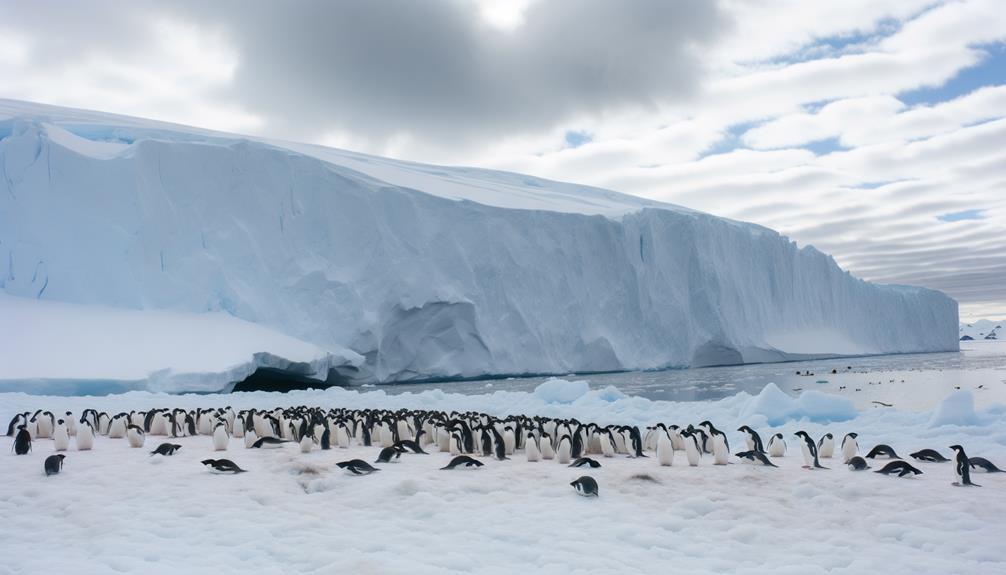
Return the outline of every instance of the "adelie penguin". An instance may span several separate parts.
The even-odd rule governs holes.
[[[859,456],[852,456],[846,463],[850,470],[857,471],[861,471],[871,469],[864,458]]]
[[[483,467],[483,463],[466,455],[460,455],[455,457],[444,467],[440,470],[451,470],[461,466],[465,468],[473,468]]]
[[[277,448],[282,447],[283,444],[289,443],[289,441],[269,436],[258,438],[251,446],[251,448]]]
[[[128,443],[132,448],[142,448],[145,441],[145,434],[142,428],[136,425],[131,424],[127,426],[126,435]]]
[[[921,450],[910,454],[910,457],[920,461],[933,462],[946,462],[950,460],[935,450],[931,449],[923,449]]]
[[[183,447],[177,444],[162,443],[154,450],[150,452],[151,456],[155,455],[170,456],[174,455],[175,453]]]
[[[599,497],[598,483],[591,476],[582,476],[570,483],[579,495],[586,497]]]
[[[953,445],[949,447],[955,452],[954,463],[955,474],[957,481],[952,485],[961,486],[973,486],[980,487],[980,485],[972,483],[970,476],[970,462],[962,446],[958,445]]]
[[[785,456],[787,446],[781,433],[776,433],[770,437],[768,447],[768,452],[771,457],[781,457]]]
[[[378,458],[374,463],[386,463],[397,462],[401,455],[401,451],[392,445],[391,447],[386,447],[381,450]]]
[[[227,459],[207,459],[201,461],[202,464],[210,468],[211,472],[226,474],[235,474],[245,472],[247,470],[242,469],[233,462]]]
[[[63,419],[59,419],[53,433],[55,451],[66,451],[69,446],[69,437],[70,437],[66,423]]]
[[[873,459],[879,457],[885,457],[891,459],[901,459],[896,453],[893,448],[885,444],[878,444],[872,449],[870,451],[865,457],[869,459]]]
[[[747,445],[748,451],[755,451],[764,453],[765,449],[762,440],[757,432],[745,424],[744,426],[739,427],[737,431],[745,433],[745,440]]]
[[[412,440],[401,440],[394,444],[394,448],[401,452],[408,450],[416,454],[427,454],[417,442]]]
[[[756,450],[747,451],[736,453],[735,456],[742,459],[753,462],[758,462],[765,466],[778,467],[778,466],[772,463],[764,453]]]
[[[818,456],[817,446],[811,437],[804,431],[798,431],[795,435],[801,439],[801,450],[805,463],[804,467],[810,469],[827,469],[820,464]]]
[[[588,466],[592,468],[600,468],[601,464],[597,461],[591,458],[587,457],[580,457],[573,461],[568,467],[578,468],[579,467]]]
[[[55,454],[57,455],[52,455],[46,458],[44,462],[44,471],[46,476],[58,474],[61,470],[63,465],[63,462],[66,456],[62,454]]]
[[[841,446],[843,461],[847,463],[852,459],[858,455],[858,444],[856,440],[858,434],[850,431],[843,439]]]
[[[820,458],[832,458],[835,446],[834,441],[834,436],[830,433],[825,433],[818,442],[817,446],[818,450],[818,454]]]
[[[971,469],[981,468],[987,473],[1002,473],[1004,471],[985,458],[981,457],[972,457],[968,459]]]
[[[886,475],[896,474],[900,477],[904,477],[911,474],[916,475],[922,474],[923,472],[904,461],[891,461],[879,470],[874,472]]]
[[[354,460],[343,461],[336,464],[339,468],[343,469],[352,474],[357,475],[367,475],[380,470],[379,469],[362,460],[358,459],[352,459]]]
[[[26,455],[32,450],[32,440],[25,424],[17,425],[17,430],[13,446],[14,453],[17,455]]]

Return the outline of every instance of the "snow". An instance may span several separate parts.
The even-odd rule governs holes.
[[[921,288],[870,284],[842,271],[830,257],[764,228],[609,191],[488,170],[424,165],[311,146],[253,139],[137,119],[3,100],[0,107],[0,292],[18,297],[131,310],[163,310],[187,314],[224,313],[325,350],[349,349],[366,359],[354,376],[360,383],[528,374],[556,374],[750,363],[839,354],[875,354],[957,350],[957,303],[941,293]],[[207,390],[174,378],[175,391]],[[21,375],[37,382],[47,368]],[[0,380],[11,377],[0,364]]]
[[[1006,322],[1002,320],[980,319],[970,323],[961,323],[959,326],[959,337],[969,337],[973,340],[995,340],[1004,339],[1005,332],[1002,331],[1002,327]]]
[[[103,397],[50,397],[0,393],[0,420],[6,422],[14,412],[41,408],[79,412],[87,406],[111,412],[154,407],[266,407],[313,404],[326,407],[418,408],[571,417],[602,423],[652,424],[658,421],[683,425],[709,419],[727,433],[735,452],[744,442],[736,427],[753,423],[764,438],[777,430],[786,436],[790,449],[774,469],[744,464],[685,466],[679,452],[672,467],[658,467],[652,453],[648,459],[602,458],[601,469],[583,471],[548,461],[528,463],[519,451],[510,461],[485,460],[486,466],[476,471],[440,472],[450,454],[408,455],[371,476],[352,477],[334,468],[334,462],[359,457],[373,462],[377,447],[302,453],[294,446],[273,450],[247,450],[235,439],[224,454],[213,452],[210,436],[178,438],[184,449],[170,459],[146,455],[164,438],[148,437],[145,450],[130,449],[125,441],[99,436],[92,452],[68,451],[63,473],[43,478],[41,461],[52,452],[51,440],[36,440],[30,456],[5,455],[0,470],[0,540],[6,548],[4,568],[16,573],[117,571],[155,573],[246,571],[265,574],[299,572],[433,573],[451,571],[474,573],[552,572],[587,573],[639,572],[740,573],[1003,573],[1006,562],[1000,551],[1001,519],[1006,511],[1006,475],[974,474],[980,489],[954,488],[951,464],[912,462],[925,473],[909,480],[847,470],[835,459],[821,461],[831,470],[804,471],[792,433],[804,428],[813,436],[858,431],[861,452],[880,442],[892,445],[900,454],[931,447],[946,455],[955,443],[1002,466],[1006,459],[1006,408],[982,410],[977,425],[930,428],[931,412],[866,411],[838,424],[792,419],[776,427],[755,423],[758,397],[742,394],[714,402],[659,402],[628,396],[611,399],[593,388],[569,403],[551,403],[552,393],[579,387],[553,384],[542,394],[498,391],[474,396],[433,391],[399,395],[357,390],[294,391],[287,394],[175,395],[139,392]],[[205,457],[230,457],[250,472],[235,476],[211,475],[198,462]],[[583,473],[593,476],[601,486],[598,499],[578,498],[568,483]],[[9,453],[11,439],[0,438],[0,453]]]
[[[955,392],[942,401],[934,412],[930,421],[930,426],[934,427],[946,425],[953,425],[964,426],[977,424],[978,417],[975,411],[973,392],[965,390]]]
[[[745,417],[761,416],[769,425],[778,425],[787,421],[804,419],[822,423],[843,421],[856,418],[857,411],[850,399],[812,390],[804,391],[796,398],[786,394],[774,383],[768,383],[758,395],[754,396],[743,412]]]
[[[589,383],[583,380],[571,381],[558,378],[550,378],[536,387],[533,393],[535,397],[546,403],[561,403],[566,404],[571,403],[585,395],[589,392]]]
[[[38,386],[75,380],[106,381],[141,381],[144,388],[155,391],[183,388],[193,391],[217,391],[245,378],[259,367],[290,368],[299,363],[309,364],[308,371],[324,380],[329,368],[361,363],[362,358],[347,349],[324,349],[222,313],[197,314],[159,310],[131,310],[11,297],[0,292],[0,314],[6,325],[19,328],[0,330],[0,387],[17,387],[18,381],[40,379],[34,391],[45,393]]]

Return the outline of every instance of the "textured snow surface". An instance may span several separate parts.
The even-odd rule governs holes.
[[[1006,464],[1006,407],[982,410],[977,424],[929,428],[931,414],[872,409],[844,422],[825,424],[791,418],[804,416],[793,411],[779,427],[770,428],[759,411],[782,399],[741,394],[718,402],[693,403],[656,402],[556,383],[539,393],[499,392],[482,396],[464,396],[437,391],[390,396],[379,390],[176,396],[138,392],[105,397],[46,397],[0,393],[0,420],[6,422],[14,412],[42,408],[79,413],[85,406],[113,412],[154,407],[270,407],[292,405],[465,410],[575,417],[600,423],[696,423],[708,418],[728,433],[734,452],[744,444],[735,429],[746,422],[766,437],[775,430],[784,433],[790,449],[774,469],[741,464],[714,467],[709,456],[693,469],[678,452],[672,467],[659,467],[654,459],[602,458],[602,469],[574,470],[550,461],[527,463],[519,450],[510,461],[485,460],[486,466],[474,471],[440,472],[449,454],[408,455],[368,477],[348,476],[333,466],[334,462],[357,457],[374,461],[378,447],[301,453],[294,445],[275,450],[248,450],[235,438],[226,452],[214,452],[209,436],[173,439],[185,447],[170,459],[146,455],[164,438],[148,437],[145,449],[129,449],[125,440],[99,437],[92,452],[68,451],[63,473],[45,479],[41,461],[53,452],[51,440],[36,440],[30,456],[10,456],[10,438],[0,438],[0,517],[5,572],[280,573],[302,572],[425,573],[834,573],[946,573],[997,574],[1006,571],[1000,528],[1006,508],[1006,474],[973,474],[982,488],[954,488],[951,463],[915,463],[925,474],[908,480],[848,470],[835,459],[821,460],[830,470],[804,471],[793,432],[804,428],[813,436],[858,431],[861,451],[886,442],[903,455],[925,447],[949,454],[947,446],[960,442],[970,454]],[[198,462],[207,457],[228,457],[250,472],[235,476],[210,475]],[[600,498],[579,498],[567,483],[585,473],[598,479]]]
[[[135,119],[5,101],[0,104],[0,290],[14,296],[133,309],[163,309],[190,313],[223,312],[325,349],[349,348],[366,358],[358,379],[379,382],[495,374],[576,372],[745,363],[830,354],[873,354],[957,349],[957,304],[941,293],[920,288],[872,285],[843,272],[830,257],[767,229],[612,192],[507,173],[421,165],[317,147],[248,139]]]

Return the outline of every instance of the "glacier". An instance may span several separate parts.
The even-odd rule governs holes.
[[[225,134],[135,118],[0,99],[0,292],[16,298],[135,310],[162,310],[182,314],[225,314],[318,348],[327,369],[342,367],[355,383],[708,366],[834,356],[958,350],[958,304],[941,292],[918,287],[872,284],[843,271],[831,257],[766,228],[602,189],[489,170],[425,165],[316,146]],[[27,321],[1,331],[8,342],[22,331],[59,329],[58,324]],[[219,369],[220,378],[198,389],[222,385],[230,370]],[[174,385],[183,392],[190,378],[179,377]],[[0,364],[0,381],[13,378]],[[52,349],[55,362],[66,350]]]

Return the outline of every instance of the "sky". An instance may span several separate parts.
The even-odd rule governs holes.
[[[834,1],[762,0],[371,0],[267,2],[260,0],[201,2],[0,0],[0,97],[127,114],[231,132],[321,144],[416,161],[503,169],[608,188],[767,226],[832,255],[842,267],[870,281],[920,285],[944,291],[959,301],[962,320],[1006,316],[1006,13],[1001,0],[854,0]]]

